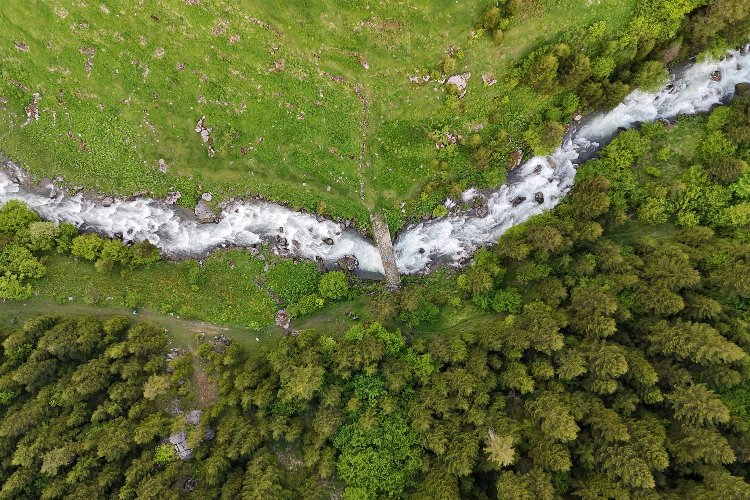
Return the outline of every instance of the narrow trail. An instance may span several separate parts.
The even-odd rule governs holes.
[[[388,227],[374,207],[368,207],[372,223],[372,231],[382,262],[387,287],[392,290],[400,289],[400,274],[398,270],[394,248]],[[361,131],[360,150],[357,168],[360,182],[360,197],[367,206],[364,188],[365,171],[370,169],[370,163],[366,158],[366,144],[369,131],[367,118],[368,100],[361,86],[358,82],[353,89],[360,101],[361,107]]]
[[[368,102],[362,90],[362,86],[358,83],[354,85],[353,89],[359,100],[361,105],[361,127],[360,150],[358,159],[357,168],[359,179],[359,187],[360,197],[363,202],[365,201],[365,197],[364,186],[365,186],[364,177],[365,168],[370,166],[369,161],[365,160],[366,146],[366,142],[369,131],[367,119],[367,114]]]
[[[387,288],[394,290],[399,290],[401,283],[400,275],[397,265],[395,251],[388,226],[372,204],[368,203],[365,193],[365,172],[370,169],[370,163],[366,156],[367,140],[369,133],[369,126],[367,118],[369,102],[366,95],[366,91],[360,83],[355,83],[352,88],[360,103],[360,127],[361,131],[360,148],[357,164],[357,169],[359,180],[359,193],[361,201],[367,206],[372,224],[372,234],[381,258]],[[334,79],[348,86],[348,83],[342,76]]]

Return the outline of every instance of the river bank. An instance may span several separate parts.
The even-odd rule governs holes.
[[[485,208],[420,222],[406,227],[396,235],[394,247],[398,272],[409,274],[426,273],[438,265],[460,266],[467,262],[478,248],[493,244],[507,229],[557,205],[572,187],[577,166],[623,129],[633,128],[641,123],[704,112],[732,97],[738,84],[750,81],[750,52],[748,46],[738,50],[729,51],[724,59],[691,64],[657,92],[634,91],[618,106],[610,111],[593,115],[572,132],[555,152],[548,156],[532,158],[516,169],[510,181],[488,194]],[[6,171],[0,173],[0,203],[13,199],[24,201],[46,219],[71,222],[84,229],[131,241],[150,240],[167,256],[182,258],[203,256],[214,249],[222,247],[248,247],[267,241],[279,255],[314,260],[330,265],[346,258],[356,257],[357,268],[366,273],[383,275],[384,269],[380,253],[373,241],[351,227],[276,204],[259,200],[237,200],[223,206],[217,222],[203,224],[188,212],[163,201],[147,198],[101,200],[83,193],[72,195],[54,191],[54,185],[46,193],[29,186],[18,173],[15,178]]]

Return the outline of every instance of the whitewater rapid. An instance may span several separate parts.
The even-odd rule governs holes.
[[[508,228],[557,205],[573,185],[578,160],[584,154],[589,154],[616,135],[618,130],[632,128],[635,124],[708,111],[716,105],[733,96],[736,84],[750,81],[750,45],[740,50],[729,51],[723,60],[696,63],[687,68],[679,78],[672,75],[669,83],[656,92],[633,91],[614,110],[594,116],[565,139],[564,144],[549,156],[532,158],[515,172],[512,181],[489,194],[487,201],[487,216],[481,217],[474,212],[425,221],[405,228],[396,239],[395,250],[399,269],[405,273],[419,273],[435,262],[457,265],[468,258],[479,248],[494,243]],[[465,193],[464,202],[474,195]]]
[[[494,243],[508,228],[557,205],[572,187],[578,161],[614,136],[622,128],[630,128],[639,123],[703,112],[733,96],[736,83],[750,82],[750,51],[748,45],[742,51],[729,51],[724,60],[695,63],[657,92],[633,91],[617,108],[593,117],[567,137],[561,147],[549,156],[532,158],[513,172],[512,181],[487,195],[486,212],[474,210],[410,225],[397,236],[394,247],[399,271],[409,274],[425,272],[436,263],[460,265],[479,248]],[[59,190],[33,188],[23,181],[21,171],[0,170],[0,204],[15,199],[24,201],[45,219],[72,223],[83,229],[130,241],[150,240],[166,255],[174,257],[199,257],[220,246],[250,246],[264,241],[269,242],[277,253],[333,263],[346,256],[355,256],[361,271],[382,274],[383,266],[379,252],[371,240],[342,224],[265,201],[235,201],[224,205],[218,222],[203,224],[178,207],[151,198],[115,199],[107,206],[98,198],[84,194],[68,195]],[[463,201],[469,201],[478,193],[470,189],[463,195]],[[447,206],[456,204],[449,199]]]

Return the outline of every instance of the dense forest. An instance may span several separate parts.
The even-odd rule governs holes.
[[[621,134],[595,158],[581,166],[572,196],[554,210],[508,232],[492,249],[479,252],[473,264],[454,278],[445,274],[412,281],[401,294],[383,293],[373,299],[371,316],[342,334],[313,329],[276,341],[258,355],[250,356],[235,344],[222,350],[203,340],[195,350],[218,381],[218,396],[199,424],[216,431],[216,438],[196,445],[193,461],[181,463],[159,441],[184,424],[184,416],[169,414],[169,402],[189,376],[191,363],[171,361],[171,375],[165,375],[165,337],[158,331],[117,319],[102,324],[92,319],[40,318],[4,335],[2,358],[2,397],[3,495],[58,497],[79,490],[122,496],[177,495],[174,484],[186,477],[196,480],[195,495],[229,498],[322,498],[339,491],[345,498],[396,497],[548,498],[570,495],[589,499],[665,495],[682,498],[742,498],[750,495],[746,466],[750,457],[750,239],[750,196],[747,160],[750,153],[750,93],[704,116],[683,118],[676,124],[653,123]],[[476,308],[477,319],[433,334],[430,327],[453,307]]]
[[[312,325],[253,349],[197,335],[189,349],[171,350],[166,332],[136,319],[48,315],[0,327],[0,498],[324,498],[507,499],[750,498],[750,87],[739,85],[734,100],[703,115],[646,124],[622,133],[578,169],[574,189],[558,207],[511,229],[490,248],[480,250],[466,268],[404,278],[403,291],[390,292],[340,271],[304,278],[309,284],[285,298],[293,317],[316,316],[325,301],[361,300],[367,304],[359,317],[348,316],[343,330]],[[539,92],[559,97],[559,104],[523,134],[526,146],[541,154],[559,143],[570,112],[614,105],[634,86],[647,86],[664,78],[664,64],[734,43],[750,32],[750,3],[746,0],[645,1],[630,37],[593,44],[572,38],[537,49],[519,69]],[[58,253],[89,262],[100,272],[154,266],[161,257],[150,243],[127,245],[42,220],[20,202],[0,207],[0,298],[20,300],[33,296],[31,283],[44,288],[45,263]],[[464,146],[480,177],[509,143],[499,127],[490,127]],[[509,0],[489,9],[475,26],[496,41],[525,2]],[[425,189],[442,199],[458,179],[436,159],[435,175]],[[211,398],[202,404],[195,396],[197,371],[210,380]]]
[[[412,495],[417,498],[552,498],[560,494],[588,498],[671,497],[680,498],[746,498],[750,493],[746,475],[750,451],[750,357],[750,262],[748,173],[750,94],[703,117],[685,119],[675,126],[656,123],[622,134],[581,169],[572,196],[555,210],[507,233],[492,250],[481,251],[455,282],[466,298],[491,314],[472,325],[430,335],[398,331],[394,324],[413,325],[433,319],[447,294],[433,285],[399,296],[385,295],[375,304],[373,320],[334,338],[325,331],[308,331],[279,343],[262,359],[211,355],[220,371],[220,397],[210,416],[225,439],[206,450],[204,488],[220,488],[227,498],[248,495],[275,497],[328,490],[318,478],[343,480],[346,498]],[[267,481],[256,481],[261,469]]]

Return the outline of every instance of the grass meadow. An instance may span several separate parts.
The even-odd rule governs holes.
[[[435,201],[418,199],[436,149],[430,131],[450,130],[464,135],[485,125],[492,111],[517,142],[528,121],[548,104],[518,80],[514,67],[532,49],[565,33],[604,20],[604,30],[616,32],[633,12],[635,0],[538,0],[513,20],[499,46],[488,37],[471,37],[473,23],[492,2],[388,1],[367,3],[339,0],[308,2],[213,1],[183,2],[5,0],[0,7],[0,118],[7,124],[0,132],[0,150],[45,178],[61,176],[70,184],[125,195],[141,191],[160,198],[173,189],[182,192],[180,203],[191,208],[202,192],[212,191],[216,204],[233,196],[261,196],[307,210],[352,219],[367,228],[372,207],[387,211],[392,228],[401,224],[400,203],[413,200],[427,211]],[[473,75],[459,109],[448,105],[441,84],[413,85],[408,77],[433,73],[451,45],[462,54],[456,72],[470,71]],[[460,154],[449,165],[467,185],[478,180]],[[39,120],[27,123],[25,108],[39,93]],[[205,143],[194,128],[204,115],[211,141]],[[499,82],[490,88],[482,84],[481,73],[492,73]]]

